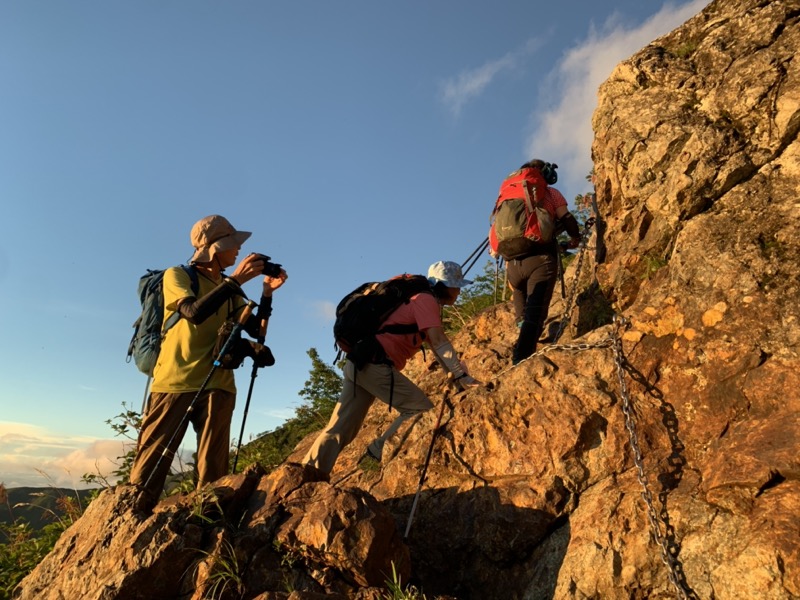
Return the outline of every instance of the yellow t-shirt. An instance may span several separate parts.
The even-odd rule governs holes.
[[[241,296],[235,296],[201,324],[195,326],[183,317],[167,332],[162,342],[158,359],[154,371],[151,391],[165,393],[181,393],[198,391],[211,370],[216,357],[212,356],[219,329],[232,312],[246,303]],[[165,309],[164,320],[174,313],[179,300],[193,295],[190,276],[180,266],[166,269],[163,280],[163,288]],[[220,389],[235,393],[236,389],[233,370],[217,368],[205,389]],[[215,282],[198,272],[199,290],[195,297],[201,297],[213,290],[222,280]]]

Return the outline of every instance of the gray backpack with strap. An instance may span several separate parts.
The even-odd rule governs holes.
[[[164,306],[163,283],[164,270],[148,270],[139,280],[138,291],[142,310],[140,315],[133,324],[134,332],[128,347],[126,362],[133,360],[138,369],[146,375],[151,376],[159,355],[161,343],[166,332],[174,326],[180,318],[180,313],[176,311],[164,322]],[[191,289],[196,297],[199,292],[199,283],[197,271],[191,266],[185,265],[180,265],[191,279]]]

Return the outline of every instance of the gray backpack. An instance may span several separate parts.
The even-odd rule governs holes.
[[[180,318],[180,313],[175,312],[165,321],[163,320],[164,310],[163,282],[164,270],[148,270],[146,274],[140,278],[138,289],[139,296],[142,308],[141,314],[133,324],[134,332],[129,345],[126,362],[133,360],[138,369],[146,375],[151,376],[157,360],[163,338],[167,331],[173,327]],[[196,297],[199,291],[199,284],[197,272],[192,266],[180,265],[191,278],[191,288]]]

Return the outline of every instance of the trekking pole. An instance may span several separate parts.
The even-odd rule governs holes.
[[[205,390],[207,385],[215,371],[221,364],[222,357],[227,353],[230,346],[241,331],[252,312],[253,308],[258,305],[249,299],[238,320],[234,325],[228,337],[215,360],[213,362],[212,367],[201,386],[189,405],[179,425],[173,432],[155,466],[145,482],[143,487],[147,489],[152,478],[159,468],[162,460],[165,458],[177,435],[178,431],[182,430],[187,419],[199,397]]]
[[[420,495],[426,476],[435,442],[437,438],[441,422],[446,404],[449,397],[450,388],[449,385],[443,397],[431,440],[424,463],[418,486],[412,505],[404,535],[404,540],[407,540]],[[452,386],[452,374],[448,374],[448,384]]]
[[[464,275],[466,275],[469,271],[474,265],[477,261],[484,250],[485,250],[489,243],[489,238],[487,237],[473,252],[464,262],[461,266]],[[474,257],[471,263],[465,270],[464,268],[470,261]]]
[[[245,405],[242,423],[238,439],[232,470],[232,474],[235,474],[239,455],[242,444],[242,438],[244,433],[245,423],[247,418],[251,399],[255,381],[259,367],[255,357],[253,357],[253,367],[250,380],[248,392]],[[263,333],[257,338],[257,342],[262,345],[265,343],[266,335],[266,329],[268,321],[269,320],[265,319],[262,322]]]
[[[141,413],[140,413],[143,419],[149,407],[149,390],[152,379],[152,375],[148,375],[148,378],[146,383],[145,390],[143,398]]]
[[[494,304],[498,304],[498,291],[499,269],[499,256],[495,260],[495,266],[494,289]]]

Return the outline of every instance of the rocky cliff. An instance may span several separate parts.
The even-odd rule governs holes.
[[[392,419],[385,405],[375,404],[359,437],[342,455],[329,483],[310,469],[290,464],[267,476],[256,467],[217,483],[217,499],[195,495],[159,505],[154,512],[139,509],[127,487],[104,493],[20,587],[15,598],[259,598],[378,598],[392,573],[421,587],[427,595],[473,599],[626,598],[780,599],[800,597],[800,362],[799,251],[800,129],[800,1],[726,0],[712,2],[703,12],[619,65],[601,88],[593,121],[598,223],[576,277],[576,264],[566,274],[578,283],[577,305],[560,343],[510,370],[510,350],[516,331],[507,305],[485,311],[454,338],[484,388],[458,395],[448,392],[439,369],[419,357],[406,371],[438,405],[412,422],[387,446],[382,469],[359,461],[366,443]],[[402,540],[438,415],[443,417],[407,541]],[[565,304],[558,298],[550,313],[558,317]],[[301,457],[311,439],[304,441],[290,460]]]

